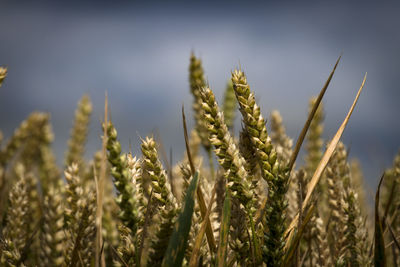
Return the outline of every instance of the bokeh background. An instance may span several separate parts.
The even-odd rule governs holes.
[[[390,165],[400,146],[400,90],[398,81],[400,68],[400,2],[378,1],[374,2],[330,1],[256,2],[244,1],[150,2],[146,4],[126,1],[111,4],[106,1],[0,1],[0,64],[8,66],[9,74],[0,92],[0,128],[8,138],[22,120],[33,110],[50,112],[56,138],[53,146],[61,166],[77,101],[86,93],[90,95],[94,108],[87,151],[88,159],[100,146],[100,122],[103,112],[104,94],[108,92],[111,115],[118,131],[122,144],[139,152],[140,138],[155,132],[159,132],[165,148],[172,151],[174,161],[178,161],[184,150],[184,143],[181,118],[181,105],[185,104],[189,125],[193,125],[190,108],[192,101],[188,81],[189,54],[193,51],[202,58],[207,78],[217,97],[221,99],[231,70],[240,65],[247,75],[249,83],[255,92],[265,118],[274,109],[280,110],[289,134],[296,140],[306,118],[309,98],[319,92],[339,55],[343,52],[343,57],[325,98],[325,139],[331,139],[346,114],[366,71],[368,75],[366,86],[343,137],[344,142],[351,148],[349,156],[359,158],[372,193],[383,170]],[[237,115],[236,129],[240,129],[240,116]]]

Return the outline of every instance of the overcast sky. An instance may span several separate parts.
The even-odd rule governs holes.
[[[140,139],[155,130],[160,132],[165,148],[172,148],[175,160],[183,153],[184,145],[180,111],[183,103],[191,120],[190,108],[192,99],[188,86],[188,71],[189,55],[192,50],[202,58],[207,78],[217,97],[221,98],[231,70],[240,65],[247,75],[250,86],[255,92],[265,118],[274,109],[280,110],[289,133],[295,140],[306,118],[308,99],[319,92],[339,55],[343,52],[343,57],[324,100],[326,114],[324,138],[328,139],[332,137],[346,114],[366,72],[368,76],[366,86],[344,135],[344,142],[351,147],[350,157],[359,157],[371,187],[375,186],[382,171],[391,164],[392,159],[400,147],[399,103],[400,99],[399,77],[400,65],[400,4],[392,2],[354,3],[327,1],[287,2],[283,4],[265,4],[261,2],[201,2],[194,4],[173,2],[142,5],[121,2],[116,6],[98,1],[89,2],[75,1],[58,4],[53,1],[24,2],[18,1],[2,1],[0,12],[0,64],[9,66],[9,75],[0,91],[0,127],[7,137],[32,110],[50,112],[56,137],[54,147],[61,164],[77,101],[85,93],[89,94],[94,104],[94,109],[87,152],[88,157],[100,147],[100,120],[103,111],[104,93],[108,92],[112,118],[116,126],[123,145],[131,144],[135,151],[139,151]],[[240,128],[240,118],[238,114],[236,128]]]

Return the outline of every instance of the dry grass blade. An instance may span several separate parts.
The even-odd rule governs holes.
[[[213,203],[215,198],[216,187],[214,184],[214,187],[212,191],[212,195],[208,204],[207,212],[203,218],[203,219],[200,230],[196,238],[192,252],[192,253],[189,264],[190,267],[194,267],[198,266],[199,259],[201,246],[206,229],[207,224],[207,220],[209,220],[209,218],[212,208]]]
[[[187,127],[185,114],[184,110],[184,106],[182,106],[182,116],[184,132],[185,142],[187,153],[188,160],[190,165],[190,166],[192,174],[193,176],[195,172],[195,168],[194,165],[190,151],[189,141]],[[207,218],[206,234],[209,247],[211,252],[215,252],[216,250],[216,244],[211,223],[209,218]],[[204,198],[204,195],[201,189],[200,185],[198,185],[197,188],[197,198],[200,209],[201,215],[203,219],[204,220],[206,213],[207,210]]]
[[[383,232],[382,225],[379,214],[379,208],[380,192],[380,188],[384,178],[385,174],[384,173],[381,177],[377,190],[375,198],[375,232],[374,237],[375,241],[374,252],[374,265],[377,267],[385,267],[386,265],[386,261],[385,248]]]
[[[122,263],[125,267],[129,267],[128,265],[124,260],[119,254],[113,246],[111,244],[110,248],[111,246],[111,249],[113,252],[117,257],[120,263]]]
[[[1,67],[0,68],[0,88],[2,84],[7,75],[7,68]]]
[[[96,258],[95,265],[96,267],[101,266],[105,266],[105,259],[101,249],[101,244],[103,243],[102,236],[102,225],[103,209],[103,205],[104,185],[106,177],[107,159],[106,150],[107,152],[107,130],[105,126],[103,130],[102,148],[101,161],[100,172],[98,180],[96,184],[97,201],[96,218],[96,248],[95,252]],[[106,93],[105,97],[104,110],[104,121],[105,125],[108,125],[108,98]]]
[[[341,58],[341,56],[340,55],[336,62],[333,69],[328,78],[324,86],[321,90],[312,109],[306,122],[302,130],[296,143],[296,145],[289,163],[289,170],[291,171],[297,158],[299,152],[302,144],[307,133],[308,129],[321,101],[327,89],[334,74],[338,64]]]
[[[302,199],[302,184],[299,180],[298,197],[298,203],[299,215],[298,226],[297,224],[298,229],[301,229],[301,227],[303,220],[302,204],[303,200]],[[300,246],[297,245],[296,253],[295,266],[296,267],[301,266],[303,266],[298,264],[301,262],[300,255],[301,257],[301,250]]]
[[[284,261],[283,262],[283,266],[287,266],[291,260],[298,247],[306,226],[310,220],[312,216],[315,209],[315,205],[312,205],[308,211],[304,219],[301,224],[301,226],[297,229],[299,229],[295,236],[294,235],[293,240],[288,247],[286,252]],[[290,242],[286,243],[289,244],[289,243]]]
[[[206,233],[207,239],[211,252],[215,252],[216,250],[216,243],[211,225],[210,219],[208,217],[207,219],[206,212],[207,210],[205,202],[203,193],[199,185],[197,188],[197,198],[198,200],[201,213],[203,219],[206,219],[207,223],[206,228]]]
[[[189,142],[188,132],[187,129],[186,118],[184,110],[184,106],[182,104],[182,116],[184,132],[185,144],[187,152],[187,155],[191,170],[193,176],[194,172],[195,174],[195,169],[191,154]]]
[[[394,243],[400,252],[400,246],[399,242],[396,237],[394,231],[390,225],[390,224],[386,219],[386,223],[387,227],[388,228]]]
[[[397,181],[395,179],[392,184],[391,189],[388,200],[387,201],[382,221],[386,221],[386,219],[389,213],[390,208],[395,196],[396,190]],[[386,233],[385,228],[386,225],[382,225],[384,233],[385,231]]]
[[[304,266],[304,264],[307,258],[309,253],[310,253],[310,248],[308,248],[307,251],[306,251],[301,259],[300,264],[299,262],[299,266]]]
[[[226,190],[226,196],[225,196],[223,209],[222,218],[220,229],[219,243],[216,260],[216,266],[218,267],[222,267],[226,266],[227,254],[228,243],[229,231],[230,224],[231,208],[231,204],[230,195],[228,190]]]
[[[304,211],[307,206],[313,192],[320,179],[322,174],[332,155],[335,150],[336,146],[340,139],[348,122],[357,102],[360,95],[364,86],[366,80],[367,74],[365,74],[364,78],[355,98],[351,107],[343,122],[336,133],[325,152],[312,178],[307,186],[307,193],[303,201],[302,210]],[[297,224],[299,217],[299,213],[292,221],[290,225],[287,229],[286,234],[291,233],[294,228]]]

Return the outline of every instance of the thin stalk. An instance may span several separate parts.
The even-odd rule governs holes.
[[[104,185],[106,176],[107,160],[107,153],[106,155],[107,147],[107,129],[105,126],[103,130],[102,148],[101,161],[100,172],[99,176],[98,183],[96,183],[97,200],[96,219],[96,235],[95,266],[98,267],[98,266],[105,267],[105,260],[104,253],[102,253],[101,246],[103,244],[102,227],[103,207]],[[104,109],[104,121],[105,125],[108,125],[108,97],[106,92],[105,98]]]

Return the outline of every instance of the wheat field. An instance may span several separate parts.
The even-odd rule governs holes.
[[[152,135],[134,141],[141,142],[141,153],[135,156],[128,147],[122,148],[105,97],[102,145],[89,161],[84,156],[92,108],[90,97],[85,94],[78,103],[62,168],[57,165],[51,146],[54,138],[49,113],[33,112],[6,141],[0,130],[0,266],[243,266],[400,266],[400,198],[399,194],[400,170],[400,151],[393,161],[393,166],[383,173],[376,194],[374,207],[370,207],[359,161],[348,157],[348,149],[340,140],[365,83],[365,77],[351,107],[342,113],[344,120],[331,140],[323,140],[324,120],[323,97],[338,64],[339,58],[319,95],[310,98],[308,118],[297,138],[288,137],[280,111],[274,111],[265,119],[242,69],[234,69],[220,105],[206,81],[201,59],[192,54],[189,63],[189,89],[193,96],[193,118],[186,118],[184,108],[181,115],[185,137],[186,151],[173,167],[164,154],[163,147]],[[236,116],[241,116],[242,126],[239,136],[234,136],[233,123]],[[0,68],[0,86],[7,87],[7,68]],[[299,163],[298,156],[301,148],[305,151],[304,163]],[[193,120],[195,125],[192,130],[186,127],[187,120]]]

